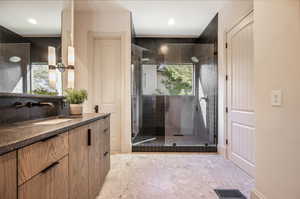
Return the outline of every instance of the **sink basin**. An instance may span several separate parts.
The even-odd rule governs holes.
[[[67,122],[73,119],[51,119],[49,120],[43,121],[34,123],[34,125],[53,125],[62,123]]]

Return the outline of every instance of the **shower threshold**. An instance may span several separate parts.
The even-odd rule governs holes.
[[[131,145],[134,146],[135,146],[149,142],[155,141],[157,138],[155,137],[151,138],[147,138],[143,140],[139,141],[136,142]]]
[[[206,146],[180,146],[176,145],[172,146],[166,146],[152,145],[154,146],[149,145],[145,146],[141,145],[133,145],[132,148],[132,152],[203,152],[216,153],[217,151],[217,147],[216,145]]]

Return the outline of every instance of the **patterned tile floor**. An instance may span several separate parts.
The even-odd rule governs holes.
[[[107,177],[98,199],[216,199],[218,198],[214,191],[215,188],[219,188],[238,189],[248,197],[251,191],[254,187],[254,180],[232,163],[219,155],[202,154],[158,153],[133,153],[131,154],[120,154],[112,155],[111,160],[111,170]]]

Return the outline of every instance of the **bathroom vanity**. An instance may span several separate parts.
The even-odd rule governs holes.
[[[110,168],[110,114],[104,114],[92,113],[90,114],[85,114],[81,117],[69,118],[64,118],[56,117],[45,119],[33,120],[5,125],[0,126],[0,199],[66,199],[70,198],[75,199],[95,199],[99,193],[105,178]]]

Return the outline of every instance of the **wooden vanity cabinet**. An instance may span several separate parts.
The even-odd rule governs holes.
[[[3,199],[17,199],[17,158],[16,151],[1,155],[0,158],[0,198]]]
[[[110,158],[109,117],[107,117],[76,128],[62,134],[56,135],[9,153],[0,156],[0,199],[96,199],[100,191],[110,167]]]
[[[103,166],[104,172],[103,170],[104,175],[104,179],[108,173],[110,169],[110,118],[108,117],[103,120],[102,119],[103,124],[102,133],[104,142],[102,146],[103,146],[104,150],[103,148]]]
[[[89,189],[88,185],[89,177],[89,159],[88,136],[88,126],[82,126],[77,128],[70,131],[69,134],[69,194],[70,198],[75,199],[88,199],[89,195]]]
[[[68,132],[67,132],[43,140],[18,150],[18,199],[56,199],[58,198],[63,199],[68,199],[68,193],[69,195],[68,186]]]
[[[19,199],[68,199],[68,193],[69,195],[68,186],[68,156],[65,157],[58,161],[52,164],[47,168],[19,187],[18,191]]]
[[[91,123],[88,125],[76,128],[69,132],[69,192],[70,198],[75,199],[95,199],[98,195],[100,191],[109,168],[110,163],[106,162],[111,160],[107,156],[109,156],[109,151],[108,146],[105,142],[110,141],[108,129],[105,135],[104,131],[105,127],[104,124],[105,118]]]
[[[104,179],[101,177],[103,176],[101,171],[104,164],[102,164],[103,160],[102,156],[103,152],[103,148],[104,140],[102,139],[101,130],[101,121],[102,120],[89,124],[89,130],[91,134],[91,143],[89,147],[89,199],[95,199],[98,195],[102,185]]]
[[[33,177],[49,166],[68,154],[68,133],[64,133],[62,134],[53,136],[44,140],[18,150],[18,184],[20,185]]]

